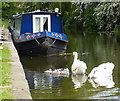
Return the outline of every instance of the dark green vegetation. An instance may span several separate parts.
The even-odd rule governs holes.
[[[2,57],[2,62],[0,64],[0,74],[1,72],[0,77],[0,93],[1,97],[0,95],[0,100],[3,99],[11,99],[12,98],[11,91],[11,80],[10,82],[11,78],[9,76],[11,72],[10,68],[11,66],[11,64],[7,62],[11,62],[12,60],[10,58],[11,54],[10,56],[10,50],[8,48],[8,46],[7,48],[4,44],[2,47],[3,47],[3,50],[0,50],[1,52],[0,57]]]
[[[104,32],[108,32],[115,33],[115,35],[120,36],[120,3],[118,2],[76,2],[78,3],[70,2],[2,2],[2,17],[3,21],[11,22],[12,18],[12,15],[16,14],[16,12],[20,13],[25,12],[29,12],[35,10],[39,10],[37,9],[44,11],[49,10],[53,11],[56,7],[60,9],[60,11],[63,15],[63,20],[64,28],[72,28],[84,31],[92,31],[99,32],[97,31]]]

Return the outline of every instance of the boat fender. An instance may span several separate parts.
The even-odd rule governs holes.
[[[45,48],[49,48],[51,46],[49,42],[48,41],[44,41],[42,44],[43,47]]]

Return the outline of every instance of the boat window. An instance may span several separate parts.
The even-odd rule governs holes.
[[[40,30],[40,25],[41,27],[40,22],[40,18],[38,17],[35,18],[35,22],[36,26],[35,24],[36,28],[35,26],[36,29],[35,30],[39,32]]]
[[[51,31],[50,16],[51,15],[33,15],[33,33],[40,32],[42,32],[46,30],[49,31]]]
[[[14,22],[15,25],[14,26],[17,32],[20,33],[21,23],[21,17],[17,18],[15,18],[15,24]]]

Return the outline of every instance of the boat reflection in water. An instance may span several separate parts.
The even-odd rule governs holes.
[[[64,76],[62,75],[54,75],[45,73],[43,72],[49,69],[52,69],[63,68],[67,67],[67,63],[66,58],[65,56],[47,56],[49,57],[45,56],[32,57],[28,56],[20,56],[21,61],[24,67],[24,72],[25,70],[26,77],[28,81],[30,89],[34,89],[45,90],[50,89],[48,90],[52,89],[56,89],[60,87],[60,83],[64,78]]]

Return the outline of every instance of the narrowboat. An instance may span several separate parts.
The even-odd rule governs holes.
[[[11,33],[12,39],[16,48],[18,52],[18,53],[27,54],[42,54],[46,55],[53,54],[57,54],[65,52],[67,48],[67,44],[68,40],[66,34],[63,32],[62,17],[61,13],[57,12],[45,11],[36,10],[38,11],[36,11],[25,13],[19,14],[12,16],[14,17],[13,26],[10,26],[9,30]]]

